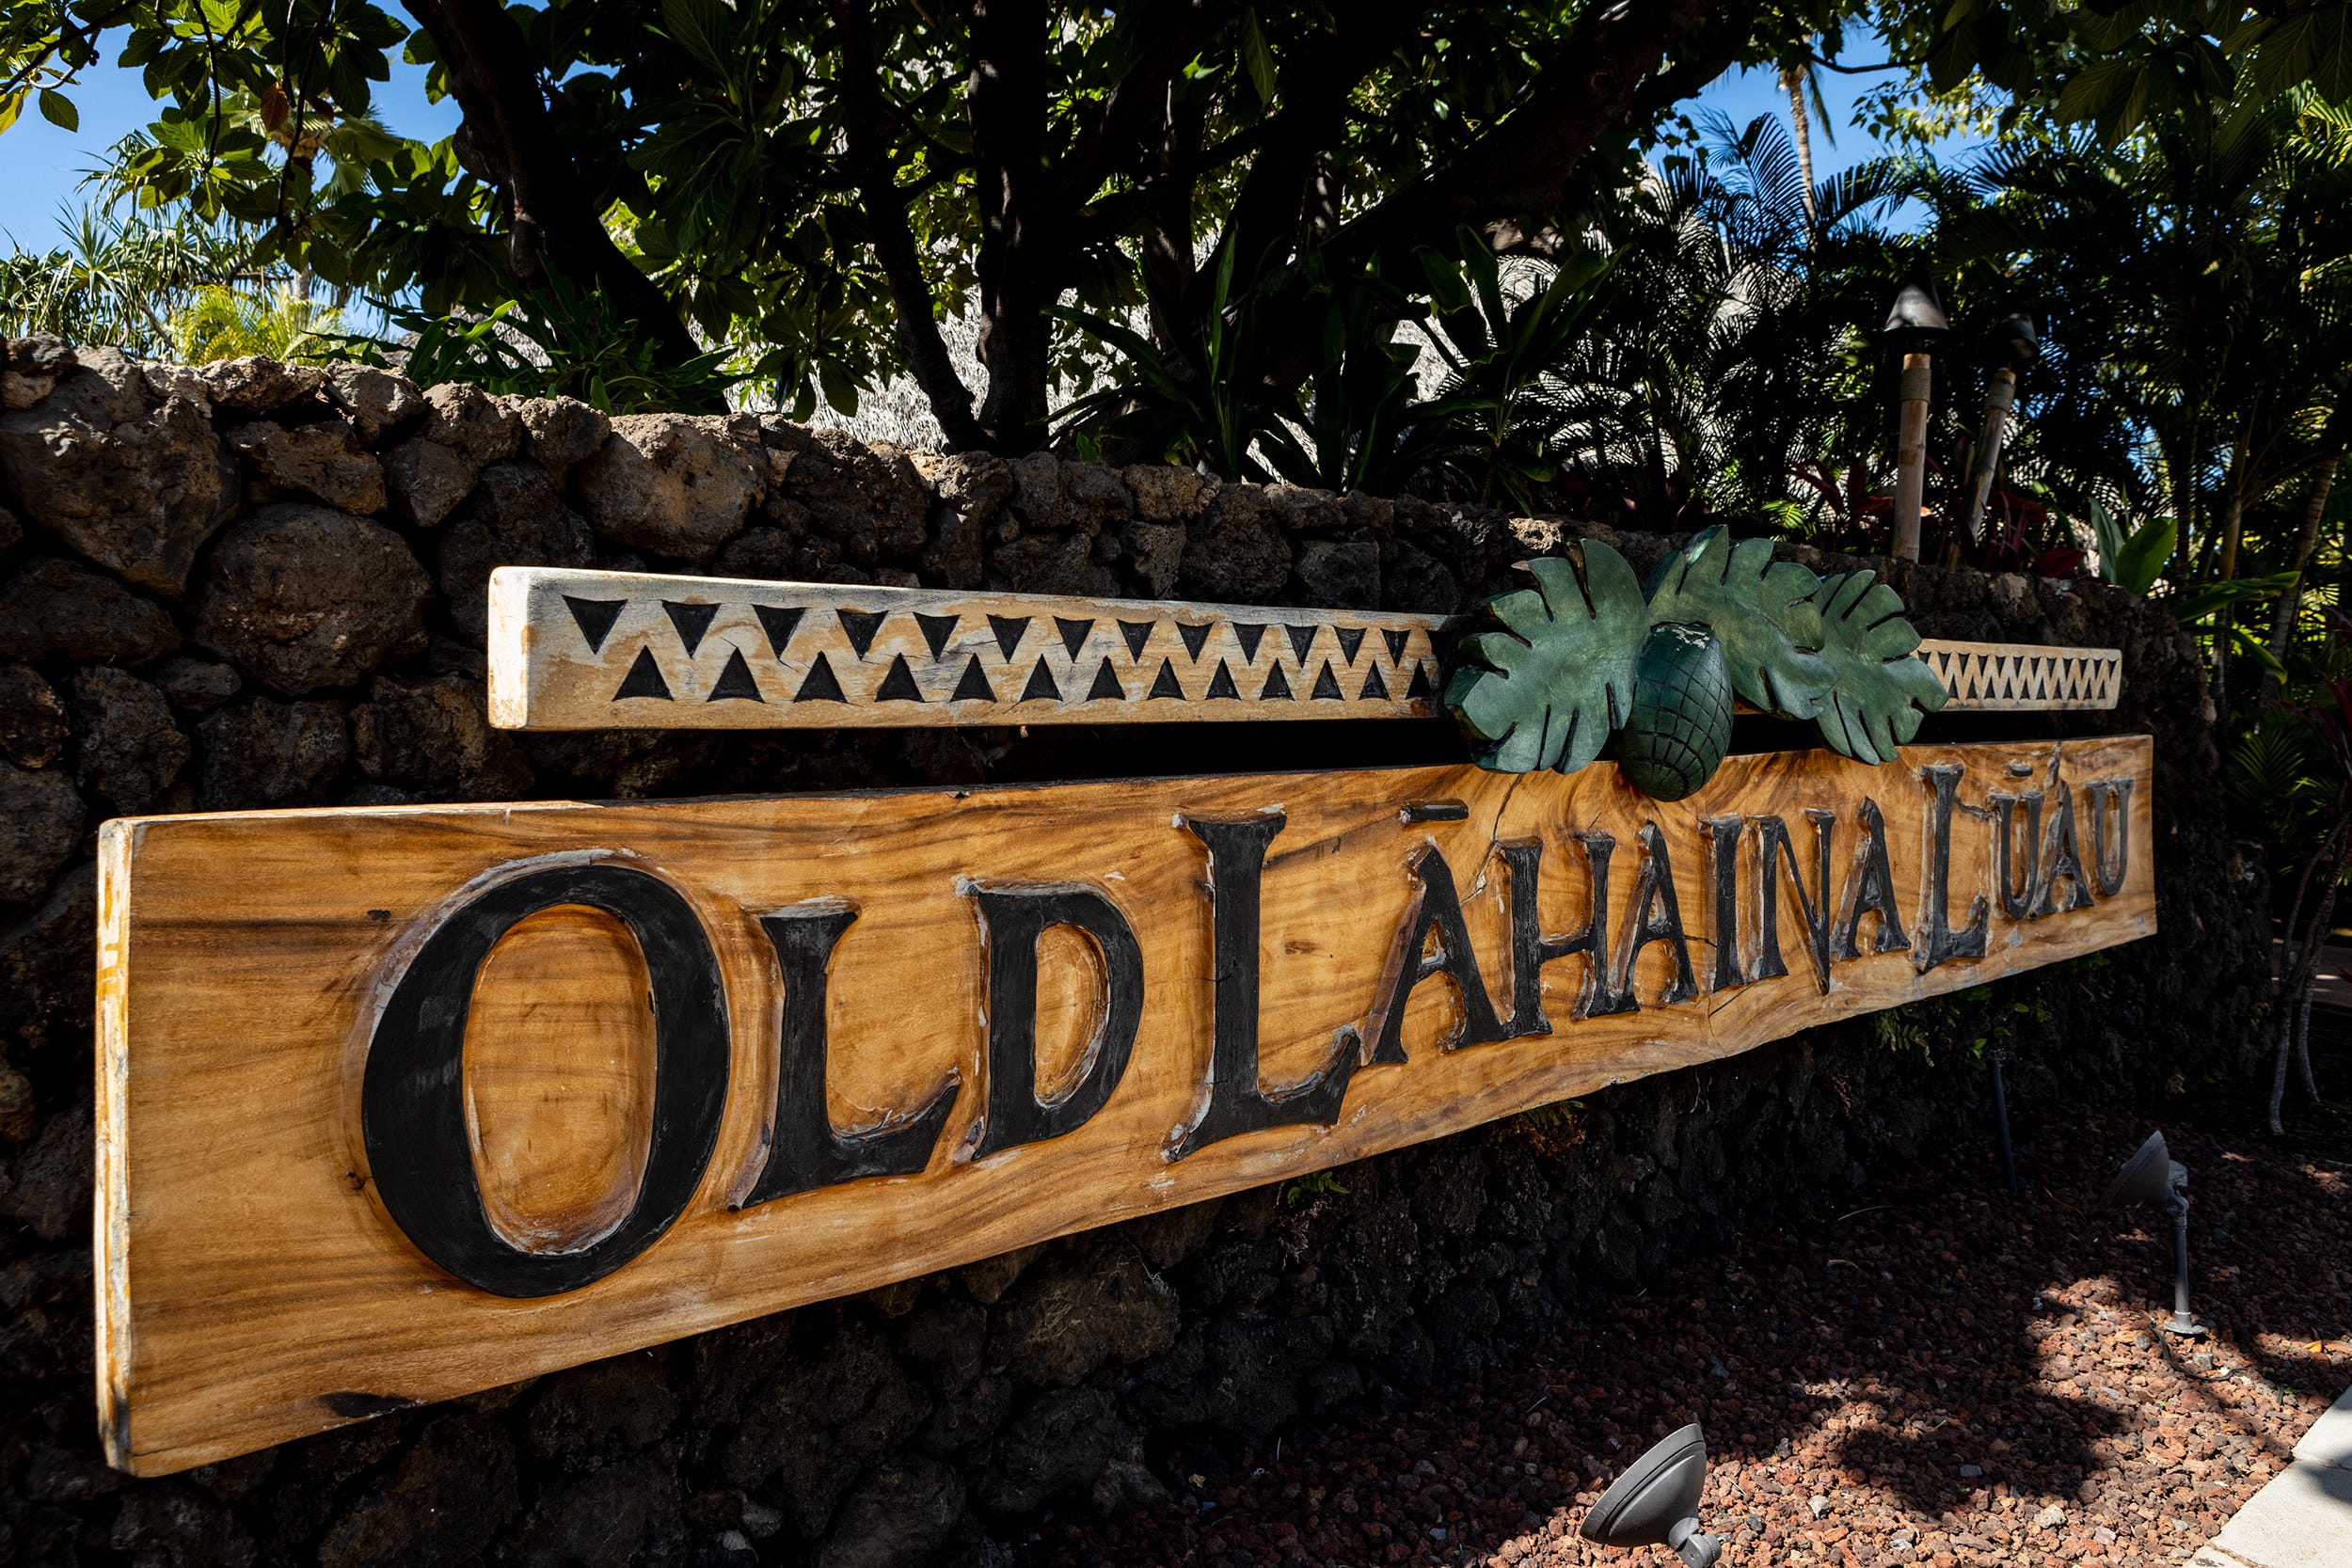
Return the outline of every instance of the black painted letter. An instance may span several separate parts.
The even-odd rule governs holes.
[[[2042,793],[2038,788],[2020,796],[1995,792],[1988,798],[1994,810],[1994,884],[2005,916],[2013,921],[2028,918],[2039,889],[2042,864]],[[2014,873],[2015,808],[2022,802],[2026,808],[2026,840],[2030,859],[2021,884]]]
[[[1882,812],[1874,800],[1866,797],[1859,807],[1863,834],[1846,887],[1831,952],[1832,958],[1848,959],[1858,957],[1858,925],[1864,913],[1876,913],[1878,920],[1871,951],[1878,954],[1909,949],[1911,944],[1899,921]]]
[[[2088,785],[2093,861],[2092,869],[2099,895],[2111,898],[2121,890],[2128,871],[2130,845],[2129,803],[2135,781],[2128,777],[2090,782]],[[2110,864],[2109,846],[2111,838],[2114,851]],[[2110,832],[2110,811],[2114,824]]]
[[[959,1093],[958,1075],[952,1069],[923,1107],[909,1117],[891,1117],[875,1128],[845,1135],[832,1124],[826,1106],[827,1027],[827,973],[832,951],[856,916],[855,910],[834,903],[762,916],[759,924],[776,950],[783,990],[775,1099],[767,1162],[739,1207],[749,1207],[791,1195],[876,1176],[918,1174],[926,1167]]]
[[[1989,900],[1979,893],[1972,901],[1967,927],[1954,932],[1948,925],[1951,819],[1963,768],[1955,764],[1928,765],[1923,773],[1934,795],[1931,872],[1918,966],[1922,974],[1954,958],[1983,957],[1988,949]]]
[[[1675,974],[1658,999],[1660,1005],[1674,1005],[1693,998],[1697,990],[1681,920],[1669,854],[1663,836],[1655,823],[1645,823],[1637,835],[1642,860],[1617,968],[1616,989],[1623,996],[1633,997],[1635,965],[1645,946],[1662,940],[1671,943]]]
[[[1102,1108],[1123,1075],[1140,1022],[1144,983],[1140,948],[1126,919],[1101,891],[1077,885],[976,889],[984,930],[989,977],[986,1117],[975,1157],[1064,1134],[1081,1126]],[[1102,1017],[1075,1086],[1050,1102],[1039,1097],[1036,1082],[1037,947],[1043,931],[1057,926],[1068,926],[1089,937],[1102,958],[1105,994]]]
[[[1335,1056],[1305,1083],[1269,1096],[1261,1082],[1259,1057],[1261,882],[1267,847],[1286,820],[1278,813],[1234,821],[1184,819],[1184,825],[1208,847],[1215,955],[1214,1034],[1208,1104],[1169,1156],[1178,1160],[1209,1144],[1270,1126],[1336,1122],[1347,1088],[1360,1058],[1360,1043],[1352,1030],[1343,1032]]]
[[[373,1030],[362,1085],[362,1130],[373,1182],[391,1217],[421,1253],[463,1281],[496,1295],[528,1299],[573,1291],[608,1275],[643,1252],[674,1224],[701,1182],[715,1146],[731,1066],[727,1006],[716,956],[694,911],[678,893],[650,874],[615,863],[592,863],[537,869],[489,888],[447,916],[424,942],[394,988]],[[641,950],[649,978],[656,1049],[655,1095],[645,1165],[629,1210],[614,1227],[584,1246],[537,1254],[514,1246],[497,1232],[487,1216],[473,1163],[462,1061],[464,1038],[479,967],[501,936],[529,915],[564,904],[597,908],[626,922]]]
[[[1720,991],[1736,989],[1749,983],[1740,962],[1738,921],[1738,850],[1744,825],[1741,817],[1704,819],[1700,825],[1707,837],[1711,890],[1711,938],[1715,956],[1710,990]]]
[[[1447,974],[1455,983],[1465,1019],[1441,1048],[1449,1051],[1507,1038],[1491,1004],[1472,950],[1450,866],[1434,846],[1424,846],[1407,868],[1422,885],[1400,929],[1384,979],[1375,1048],[1370,1059],[1375,1064],[1401,1064],[1409,1060],[1401,1041],[1404,1010],[1413,989],[1438,973]],[[1433,931],[1440,943],[1435,955],[1424,952]]]
[[[1815,828],[1816,892],[1808,897],[1793,845],[1783,817],[1772,816],[1753,818],[1759,832],[1758,881],[1759,894],[1758,957],[1752,976],[1756,979],[1776,978],[1788,974],[1778,940],[1780,873],[1784,865],[1807,931],[1807,948],[1821,992],[1828,993],[1833,909],[1831,903],[1831,863],[1835,813],[1821,808],[1806,808],[1805,815]]]
[[[1590,895],[1588,920],[1575,935],[1553,938],[1541,935],[1538,904],[1542,846],[1539,840],[1500,844],[1497,847],[1508,869],[1512,961],[1512,1018],[1503,1025],[1506,1038],[1549,1034],[1551,1026],[1541,1006],[1541,966],[1578,953],[1588,958],[1575,1016],[1581,1018],[1635,1010],[1635,1000],[1613,990],[1609,982],[1608,895],[1610,865],[1615,840],[1603,831],[1574,834],[1584,846]]]

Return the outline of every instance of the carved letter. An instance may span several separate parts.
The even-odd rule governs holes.
[[[2129,802],[2135,781],[2129,777],[2094,781],[2088,785],[2093,856],[2093,872],[2099,895],[2111,898],[2121,890],[2128,871],[2130,846]],[[2113,811],[2114,825],[2110,835],[2109,812]],[[2115,849],[2110,867],[2110,836]]]
[[[1399,931],[1385,977],[1372,1063],[1403,1063],[1409,1060],[1401,1041],[1404,1009],[1413,989],[1432,976],[1442,973],[1454,980],[1460,997],[1464,1022],[1442,1044],[1449,1051],[1506,1038],[1485,987],[1470,940],[1449,864],[1434,846],[1424,846],[1407,868],[1422,885]],[[1440,943],[1435,955],[1423,952],[1433,931]]]
[[[1807,948],[1821,992],[1828,992],[1832,919],[1830,900],[1831,856],[1835,814],[1822,808],[1807,808],[1805,814],[1815,828],[1816,894],[1809,897],[1785,821],[1776,816],[1755,818],[1759,837],[1759,887],[1760,895],[1758,955],[1753,977],[1760,980],[1788,974],[1778,941],[1779,871],[1784,866],[1807,930]]]
[[[2041,825],[2042,795],[2039,789],[2026,792],[2023,797],[1996,792],[1988,797],[1995,812],[1994,863],[1995,887],[2006,917],[2013,921],[2028,918],[2039,886],[2042,856]],[[2026,840],[2031,857],[2021,883],[2015,876],[2013,867],[2014,813],[2021,800],[2026,809]]]
[[[1748,984],[1740,963],[1738,923],[1738,851],[1743,825],[1741,817],[1707,818],[1700,823],[1708,841],[1712,897],[1711,921],[1715,958],[1710,989],[1719,992]]]
[[[1129,923],[1105,895],[1089,886],[1049,886],[976,889],[984,931],[989,976],[986,1117],[975,1158],[1071,1132],[1100,1110],[1123,1076],[1141,1018],[1144,980],[1141,954]],[[1043,931],[1057,926],[1072,927],[1092,941],[1102,959],[1105,1002],[1076,1085],[1051,1102],[1040,1097],[1036,1083],[1037,947]]]
[[[2093,898],[2083,868],[2071,791],[2061,781],[2056,798],[2056,807],[2042,847],[2040,892],[2032,906],[2031,917],[2037,919],[2060,911],[2070,911],[2091,906]],[[2070,882],[2070,893],[2063,906],[2054,903],[2055,887],[2061,879]]]
[[[1911,947],[1899,920],[1885,841],[1885,831],[1881,810],[1873,800],[1866,797],[1858,809],[1864,832],[1849,879],[1831,951],[1832,958],[1846,959],[1859,957],[1857,942],[1859,919],[1867,912],[1879,916],[1871,950],[1879,954]]]
[[[1215,958],[1214,1033],[1208,1104],[1169,1156],[1178,1160],[1214,1142],[1276,1125],[1335,1122],[1360,1055],[1360,1043],[1352,1030],[1343,1033],[1335,1056],[1312,1076],[1292,1088],[1268,1096],[1260,1078],[1259,1036],[1261,879],[1268,846],[1286,822],[1282,814],[1270,814],[1239,821],[1184,819],[1184,825],[1208,847]]]
[[[1585,847],[1590,897],[1588,921],[1575,935],[1554,938],[1542,936],[1537,910],[1541,841],[1503,844],[1497,847],[1508,868],[1512,953],[1512,1017],[1504,1026],[1506,1038],[1549,1034],[1551,1026],[1541,1006],[1541,966],[1580,952],[1588,958],[1575,1017],[1582,1018],[1634,1010],[1637,1005],[1631,996],[1614,991],[1609,984],[1607,905],[1610,863],[1615,843],[1612,835],[1598,831],[1577,835]]]
[[[1931,876],[1927,895],[1927,907],[1922,918],[1925,929],[1917,964],[1922,974],[1956,958],[1982,958],[1988,949],[1989,900],[1979,894],[1972,901],[1967,927],[1954,932],[1948,925],[1951,819],[1963,768],[1953,763],[1928,766],[1923,772],[1934,795]]]
[[[1616,990],[1629,997],[1634,993],[1634,967],[1643,949],[1652,942],[1663,941],[1671,942],[1676,974],[1657,1000],[1661,1005],[1674,1005],[1695,997],[1697,990],[1681,921],[1669,854],[1662,835],[1655,823],[1645,823],[1637,835],[1642,860],[1617,968]]]
[[[421,1252],[459,1279],[498,1296],[539,1297],[575,1290],[608,1275],[643,1252],[675,1222],[700,1183],[715,1146],[731,1066],[727,1006],[716,956],[692,907],[665,882],[644,872],[615,864],[593,863],[539,869],[492,886],[447,916],[423,942],[388,999],[372,1037],[362,1085],[362,1130],[373,1182],[389,1215]],[[524,918],[561,904],[602,909],[626,923],[641,949],[649,980],[656,1055],[651,1136],[637,1193],[627,1214],[607,1233],[572,1251],[534,1253],[513,1246],[490,1225],[474,1167],[462,1063],[463,1043],[478,969],[501,937]]]
[[[844,1135],[830,1120],[826,1101],[828,966],[834,948],[857,915],[854,909],[832,902],[762,916],[759,923],[776,951],[783,991],[774,1106],[766,1163],[740,1207],[761,1204],[784,1196],[875,1176],[917,1174],[925,1169],[959,1094],[959,1076],[952,1069],[921,1109],[909,1116],[894,1116],[869,1130]]]

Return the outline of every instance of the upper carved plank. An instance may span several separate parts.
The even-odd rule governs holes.
[[[489,687],[492,723],[512,729],[890,727],[964,724],[1436,717],[1449,617],[1398,611],[1354,611],[776,582],[508,566],[494,573],[490,590]],[[1917,651],[1951,695],[1943,712],[2114,708],[2122,678],[2120,651],[1928,641]]]

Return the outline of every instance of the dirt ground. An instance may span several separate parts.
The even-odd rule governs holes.
[[[2295,1440],[2352,1378],[2352,1119],[2330,1106],[2298,1113],[2283,1144],[2264,1134],[2252,1098],[2190,1095],[2169,1121],[2016,1103],[2022,1193],[2005,1194],[1989,1136],[1940,1170],[1913,1172],[1859,1192],[1841,1217],[1760,1233],[1629,1300],[1621,1298],[1470,1382],[1432,1389],[1409,1407],[1287,1437],[1271,1452],[1179,1451],[1176,1500],[1115,1523],[1053,1524],[1029,1539],[1026,1559],[1043,1564],[1513,1564],[1674,1561],[1661,1547],[1629,1558],[1582,1544],[1574,1528],[1608,1480],[1652,1440],[1689,1420],[1703,1421],[1711,1456],[1702,1522],[1727,1539],[1726,1565],[2158,1563],[2185,1560],[2287,1461]],[[2162,1215],[2091,1210],[2121,1161],[2158,1124],[2190,1174],[2192,1268],[2205,1342],[2174,1341],[2153,1327],[2170,1309],[2170,1236]],[[2352,1028],[2336,1022],[2317,1057],[2322,1085],[2352,1099]]]

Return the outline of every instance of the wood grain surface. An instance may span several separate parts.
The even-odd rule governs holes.
[[[184,1469],[411,1402],[444,1399],[784,1308],[959,1265],[1046,1238],[1325,1167],[1858,1014],[2132,940],[2154,930],[2147,739],[1913,747],[1877,769],[1819,752],[1734,756],[1696,796],[1667,806],[1636,794],[1609,766],[1513,778],[1462,767],[683,802],[403,807],[125,818],[102,829],[98,1210],[99,1400],[113,1461],[145,1475]],[[389,997],[431,935],[477,895],[549,865],[630,866],[676,891],[706,932],[726,986],[728,1087],[711,1159],[681,1217],[639,1256],[581,1289],[525,1300],[486,1293],[427,1261],[374,1189],[358,1109],[368,1053]],[[652,1047],[645,964],[627,928],[594,909],[561,907],[516,924],[481,963],[464,1044],[466,1115],[485,1211],[514,1247],[561,1250],[610,1229],[644,1162]],[[1406,992],[1398,1063],[1359,1064],[1331,1123],[1263,1128],[1170,1157],[1206,1105],[1218,980],[1205,823],[1261,823],[1280,813],[1259,883],[1260,1081],[1269,1094],[1374,1049],[1387,977],[1438,957],[1406,927],[1441,874],[1456,887],[1479,983],[1502,1018],[1514,1016],[1509,854],[1541,844],[1537,926],[1556,937],[1589,919],[1588,834],[1610,833],[1612,943],[1622,956],[1647,836],[1667,853],[1698,994],[1668,1006],[1673,942],[1645,943],[1629,968],[1639,1010],[1578,1017],[1589,963],[1569,956],[1539,970],[1549,1033],[1444,1050],[1465,1021],[1463,987],[1440,974]],[[992,889],[1091,889],[1130,926],[1141,955],[1141,1016],[1125,1070],[1098,1113],[1069,1132],[974,1158],[988,1067],[989,959],[976,906]],[[829,959],[824,1096],[838,1132],[899,1125],[946,1086],[955,1102],[924,1166],[739,1207],[764,1168],[788,1003],[763,915],[853,911]],[[1802,908],[1783,868],[1772,884],[1786,976],[1722,985],[1720,911],[1736,909],[1735,979],[1759,969],[1761,817],[1782,818],[1821,918],[1869,897],[1866,801],[1883,816],[1884,888],[1910,946],[1883,953],[1880,915],[1852,919],[1857,953],[1817,982]],[[1102,944],[1065,926],[1038,941],[1037,1079],[1046,1099],[1084,1076],[1105,1007]],[[2079,876],[2037,890],[2025,805],[2013,805],[2012,918],[1994,884],[1994,797],[2034,797],[2047,835],[2065,794],[2096,899]],[[1951,768],[1948,924],[1988,900],[1984,952],[1921,970],[1929,943],[1936,768]],[[1704,822],[1738,817],[1737,897],[1721,898]],[[1817,886],[1811,811],[1834,813],[1831,891]],[[2105,871],[2091,842],[2093,800],[2108,802]]]
[[[532,567],[500,567],[489,586],[489,715],[495,726],[518,729],[888,727],[1055,722],[1104,723],[1438,717],[1451,618],[1433,615],[790,583]],[[2120,684],[2120,651],[1929,641],[1918,651],[1950,693],[1945,712],[2113,708]]]

